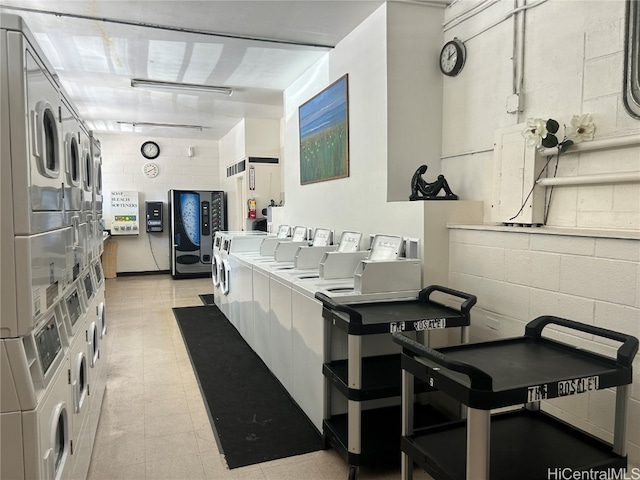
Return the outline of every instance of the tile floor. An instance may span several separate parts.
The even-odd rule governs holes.
[[[210,279],[174,280],[167,274],[110,279],[106,281],[108,336],[103,348],[107,350],[108,382],[87,480],[165,480],[225,480],[238,479],[261,480],[347,480],[348,468],[344,460],[332,449],[230,470],[218,449],[191,364],[171,308],[203,304],[197,295],[212,292]],[[358,479],[400,480],[400,470],[382,471],[361,467]],[[418,470],[413,478],[424,480],[430,478]]]

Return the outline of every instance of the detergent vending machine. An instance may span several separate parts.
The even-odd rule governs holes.
[[[211,275],[211,265],[213,254],[213,240],[215,232],[221,230],[226,230],[226,204],[225,191],[177,190],[170,190],[168,194],[168,202],[170,234],[170,262],[171,274],[173,278],[182,278],[205,277]]]

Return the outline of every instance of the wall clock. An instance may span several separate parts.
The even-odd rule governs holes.
[[[466,59],[466,49],[464,43],[455,37],[454,39],[446,43],[443,47],[440,54],[440,68],[442,73],[449,76],[456,76],[462,69]]]
[[[159,167],[157,163],[153,162],[149,162],[144,165],[142,170],[143,170],[144,175],[148,177],[149,178],[154,178],[158,176],[159,172]]]
[[[160,149],[157,143],[152,141],[147,141],[142,144],[141,148],[141,152],[144,157],[148,159],[154,159],[158,157],[160,153]]]

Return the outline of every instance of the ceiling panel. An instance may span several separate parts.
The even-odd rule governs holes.
[[[156,122],[204,126],[201,135],[213,139],[221,139],[242,117],[277,118],[282,117],[282,92],[296,79],[382,4],[382,0],[300,1],[140,1],[96,0],[90,1],[0,0],[0,14],[17,14],[23,17],[59,76],[68,95],[89,127],[98,132],[130,131],[131,127],[118,122]],[[131,78],[137,78],[232,87],[232,96],[197,92],[172,92],[131,87]],[[144,134],[194,137],[194,130],[164,128],[152,130],[145,126]]]

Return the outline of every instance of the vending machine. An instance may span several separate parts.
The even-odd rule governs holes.
[[[213,239],[216,231],[227,230],[225,191],[169,190],[168,195],[168,203],[170,234],[170,252],[171,274],[173,278],[184,278],[205,277],[211,275],[211,265],[213,254]]]

